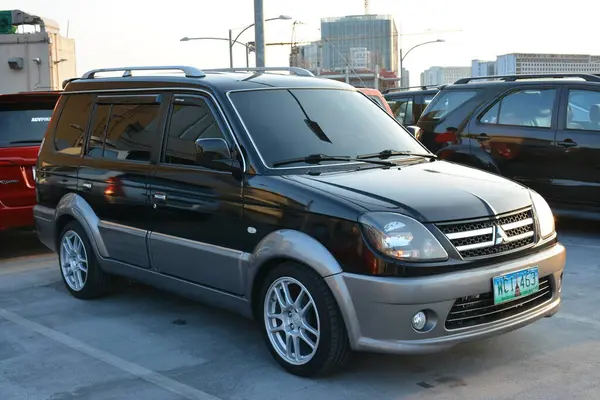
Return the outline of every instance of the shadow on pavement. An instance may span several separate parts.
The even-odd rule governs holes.
[[[10,232],[4,232],[0,233],[0,261],[18,257],[32,256],[45,254],[49,254],[52,252],[39,241],[34,231],[12,231]]]

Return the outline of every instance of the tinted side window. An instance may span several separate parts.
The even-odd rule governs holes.
[[[86,154],[89,156],[98,157],[102,157],[103,153],[103,145],[106,128],[110,114],[111,105],[99,104],[95,108],[90,129],[88,144]]]
[[[458,108],[478,94],[478,90],[447,90],[438,94],[427,107],[424,112],[423,118],[430,120],[440,120],[444,118],[449,114]]]
[[[194,98],[192,99],[186,99],[187,104],[176,104],[173,106],[167,134],[167,139],[164,157],[164,162],[172,164],[191,165],[196,165],[196,140],[203,138],[221,138],[227,140],[220,127],[211,109],[204,99]]]
[[[526,90],[525,89],[512,92],[505,96],[483,115],[480,122],[485,123],[518,126],[525,126],[551,128],[553,110],[556,93],[556,89]]]
[[[160,105],[156,104],[114,104],[112,106],[104,142],[104,157],[124,160],[149,162],[151,157],[153,142],[156,137],[157,127],[160,111]]]
[[[94,96],[90,94],[73,94],[67,95],[66,100],[62,108],[54,135],[54,147],[57,152],[73,155],[80,155],[84,140],[84,136],[93,105]]]
[[[98,104],[95,109],[93,121],[91,127],[87,155],[95,157],[101,157],[121,160],[138,161],[146,162],[150,161],[153,144],[157,137],[160,105],[156,104]]]
[[[584,90],[569,90],[566,127],[567,129],[600,131],[600,91]]]
[[[412,112],[412,97],[405,97],[407,98],[396,99],[390,101],[390,106],[397,121],[401,123],[401,124],[405,124],[405,120],[410,108]]]

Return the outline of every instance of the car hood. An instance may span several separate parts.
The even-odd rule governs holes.
[[[361,206],[370,211],[394,211],[410,215],[423,222],[437,222],[484,217],[504,213],[531,206],[531,197],[527,188],[517,183],[496,175],[472,168],[444,161],[423,162],[395,167],[388,169],[376,168],[357,171],[333,172],[317,176],[297,175],[290,178],[320,191],[324,191]]]

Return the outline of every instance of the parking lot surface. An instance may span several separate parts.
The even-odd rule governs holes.
[[[0,400],[130,399],[159,400],[182,399],[359,399],[600,399],[600,281],[600,229],[569,221],[559,223],[559,238],[567,248],[567,266],[564,279],[562,308],[555,317],[539,321],[523,329],[495,338],[461,346],[442,354],[406,357],[365,354],[355,354],[347,368],[333,376],[315,380],[298,378],[285,373],[272,360],[255,324],[231,314],[137,284],[123,282],[112,296],[88,302],[77,300],[68,294],[61,281],[55,255],[48,253],[32,235],[22,234],[0,238]]]

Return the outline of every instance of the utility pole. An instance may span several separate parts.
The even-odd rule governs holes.
[[[255,22],[256,61],[256,67],[265,67],[265,46],[264,23],[264,19],[263,0],[254,0]]]

